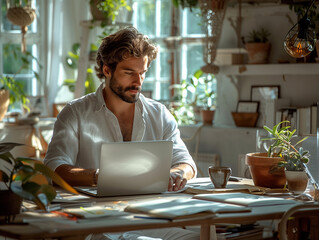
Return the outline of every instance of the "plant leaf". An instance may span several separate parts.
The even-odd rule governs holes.
[[[41,162],[40,161],[36,163],[35,163],[34,167],[35,169],[51,179],[57,184],[66,190],[72,193],[77,194],[78,194],[78,192],[66,182],[56,173],[46,166]]]

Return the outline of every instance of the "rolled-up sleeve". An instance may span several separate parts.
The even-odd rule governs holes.
[[[54,126],[53,136],[48,148],[48,150],[45,157],[44,162],[47,166],[54,170],[59,166],[63,164],[75,165],[76,155],[77,157],[78,151],[79,142],[78,135],[78,121],[72,109],[68,104],[60,113],[58,116]]]

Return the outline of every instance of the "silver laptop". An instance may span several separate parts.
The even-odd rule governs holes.
[[[101,150],[100,167],[97,187],[75,187],[80,192],[85,193],[96,197],[119,196],[127,195],[148,194],[161,193],[167,191],[169,181],[172,158],[173,141],[161,141],[128,142],[102,143]]]

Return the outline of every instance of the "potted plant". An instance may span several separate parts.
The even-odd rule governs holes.
[[[199,95],[199,99],[202,105],[201,114],[202,119],[203,123],[208,125],[212,125],[214,117],[216,105],[216,93],[213,86],[213,82],[215,78],[214,75],[210,74],[203,78],[204,92]]]
[[[249,167],[251,175],[255,185],[263,187],[274,188],[282,188],[285,186],[287,179],[285,174],[285,170],[291,170],[295,171],[304,170],[305,165],[309,160],[307,151],[303,151],[301,147],[298,151],[296,146],[308,138],[304,138],[294,144],[293,141],[297,136],[295,134],[296,130],[290,130],[291,127],[287,125],[290,121],[283,121],[271,128],[264,126],[264,128],[270,135],[270,137],[262,139],[262,141],[271,141],[266,153],[252,153],[246,154],[246,163]]]
[[[182,80],[181,84],[176,84],[171,87],[175,88],[171,111],[179,123],[181,119],[183,124],[190,124],[200,122],[201,109],[204,109],[204,111],[209,110],[209,111],[214,110],[215,104],[215,98],[216,96],[213,85],[215,80],[214,75],[210,74],[203,76],[204,72],[199,68],[188,80]],[[212,121],[209,122],[212,124]]]
[[[105,26],[106,25],[114,22],[116,17],[119,13],[120,8],[126,8],[127,11],[131,11],[131,7],[128,5],[126,0],[91,0],[89,1],[90,5],[90,9],[92,14],[93,20],[103,21],[102,22],[102,27],[104,22]]]
[[[68,52],[68,55],[65,60],[66,65],[70,68],[74,70],[78,70],[78,65],[80,50],[80,44],[75,42],[72,46],[72,50]],[[96,91],[96,87],[93,75],[94,73],[93,69],[89,67],[87,69],[87,73],[85,83],[85,94],[91,93]],[[69,91],[74,93],[75,89],[76,81],[75,79],[65,79],[63,83],[63,85],[68,87]],[[92,51],[96,49],[96,45],[91,44],[91,49]]]
[[[308,184],[308,170],[306,165],[309,161],[309,151],[305,151],[302,147],[297,148],[297,145],[306,140],[308,137],[303,138],[295,144],[292,144],[292,139],[298,137],[295,134],[296,130],[290,130],[290,126],[283,126],[278,130],[280,124],[285,123],[285,122],[289,123],[289,121],[285,121],[278,124],[271,129],[265,126],[264,128],[270,133],[272,137],[269,140],[273,141],[269,148],[268,152],[268,156],[271,156],[275,154],[282,156],[283,160],[278,162],[278,166],[284,168],[289,191],[296,194],[300,194],[304,192]]]
[[[12,75],[0,75],[0,96],[1,100],[0,109],[1,109],[0,114],[0,121],[2,120],[6,113],[9,105],[16,103],[21,103],[22,107],[27,111],[30,110],[27,104],[29,101],[27,97],[25,92],[23,83],[18,81],[15,76],[23,71],[28,70],[30,65],[34,61],[40,68],[43,67],[39,63],[37,58],[35,57],[28,51],[24,53],[21,52],[19,47],[5,47],[4,50],[4,56],[9,58],[9,55],[13,56],[17,62],[21,64],[19,69]],[[34,77],[39,81],[39,74],[33,70]]]
[[[261,64],[268,63],[268,59],[269,57],[271,45],[269,41],[270,32],[263,28],[262,28],[258,30],[252,30],[249,34],[247,38],[247,41],[244,37],[243,40],[248,56],[248,63],[251,64]]]
[[[4,143],[0,143],[0,182],[1,186],[0,195],[0,216],[9,216],[17,214],[20,212],[20,207],[22,199],[33,201],[40,209],[45,210],[51,202],[56,196],[56,189],[49,183],[49,179],[71,193],[77,194],[77,191],[68,184],[58,175],[40,161],[35,159],[22,157],[15,157],[9,152],[15,147],[23,144],[6,142]],[[10,205],[17,201],[17,206]],[[8,211],[13,209],[13,212]]]

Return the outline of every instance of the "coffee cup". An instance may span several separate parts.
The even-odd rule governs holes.
[[[224,167],[210,166],[208,169],[209,176],[215,188],[225,188],[230,177],[232,173],[232,171],[230,167]]]

